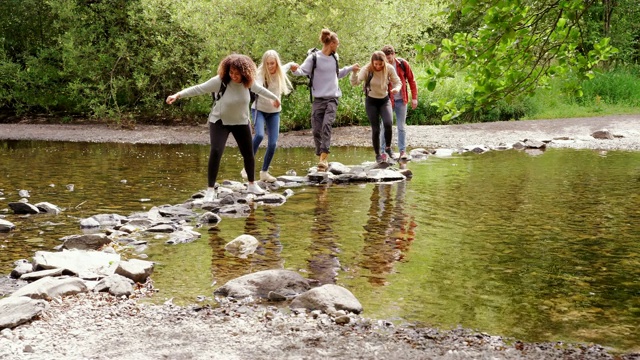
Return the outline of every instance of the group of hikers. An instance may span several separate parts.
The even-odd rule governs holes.
[[[318,159],[317,171],[327,171],[331,140],[332,126],[336,118],[339,99],[342,95],[338,81],[351,73],[350,81],[352,85],[362,84],[366,95],[365,110],[372,129],[372,142],[377,162],[385,162],[394,157],[391,147],[392,137],[393,113],[395,113],[398,131],[399,159],[407,160],[405,131],[407,107],[409,100],[407,82],[411,92],[411,108],[417,108],[417,86],[410,66],[405,60],[397,58],[393,46],[387,45],[372,54],[370,62],[361,68],[358,63],[339,68],[337,49],[339,45],[337,34],[325,28],[320,33],[321,49],[312,49],[301,65],[291,62],[283,65],[278,53],[272,49],[265,52],[258,68],[249,56],[238,54],[227,55],[219,64],[216,76],[203,83],[187,88],[167,97],[166,102],[172,104],[179,99],[205,94],[215,94],[216,101],[208,117],[211,147],[208,165],[208,186],[203,201],[213,201],[216,197],[215,185],[221,159],[229,134],[234,136],[244,162],[241,176],[248,181],[248,192],[260,195],[266,192],[255,183],[255,154],[267,131],[267,147],[260,173],[260,181],[273,182],[277,179],[269,174],[268,170],[274,155],[279,134],[281,103],[281,95],[291,93],[292,85],[287,76],[288,71],[297,76],[308,76],[312,100],[311,123],[316,155]],[[255,131],[253,138],[249,120],[252,119]]]

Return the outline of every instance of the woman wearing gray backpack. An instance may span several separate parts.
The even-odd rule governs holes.
[[[309,83],[312,99],[312,108],[311,123],[316,155],[319,159],[317,167],[318,171],[327,171],[329,150],[331,141],[332,125],[336,119],[338,100],[342,94],[338,83],[338,79],[345,77],[352,71],[359,71],[359,64],[339,68],[337,51],[339,41],[336,33],[324,28],[320,36],[320,40],[323,46],[320,50],[312,49],[305,60],[293,74],[299,76],[307,75],[310,79]]]

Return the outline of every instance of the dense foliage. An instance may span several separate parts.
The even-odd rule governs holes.
[[[339,53],[342,65],[367,62],[371,52],[386,44],[394,44],[400,56],[408,59],[421,79],[419,109],[410,112],[409,124],[439,123],[443,120],[480,121],[518,118],[533,111],[528,95],[558,77],[572,80],[574,85],[562,90],[577,93],[588,75],[601,66],[632,68],[639,61],[640,11],[632,0],[582,1],[459,0],[452,2],[433,0],[382,1],[378,0],[328,1],[268,0],[247,3],[231,0],[177,2],[166,0],[5,0],[0,3],[0,110],[2,114],[30,115],[43,113],[65,118],[76,116],[122,121],[200,119],[208,113],[212,99],[203,97],[182,101],[171,107],[164,104],[166,95],[214,76],[218,61],[231,52],[244,53],[258,61],[266,49],[276,49],[285,61],[303,62],[307,49],[319,45],[318,36],[321,29],[327,27],[337,32],[341,41]],[[310,109],[304,77],[291,77],[297,89],[283,102],[283,130],[307,127]],[[366,123],[361,91],[342,80],[343,95],[337,121],[339,125]],[[637,71],[627,71],[627,78],[637,77]]]

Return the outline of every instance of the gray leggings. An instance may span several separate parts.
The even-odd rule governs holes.
[[[384,127],[384,134],[386,146],[391,146],[393,117],[392,109],[390,100],[388,96],[382,99],[374,98],[367,96],[365,102],[365,108],[372,131],[372,140],[373,146],[376,156],[380,154],[380,119],[382,119],[382,123]]]

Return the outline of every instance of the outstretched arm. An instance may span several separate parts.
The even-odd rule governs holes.
[[[173,104],[177,100],[181,98],[185,98],[219,91],[221,86],[222,81],[219,76],[216,76],[203,83],[184,89],[179,92],[172,95],[168,96],[166,100],[167,104]]]

